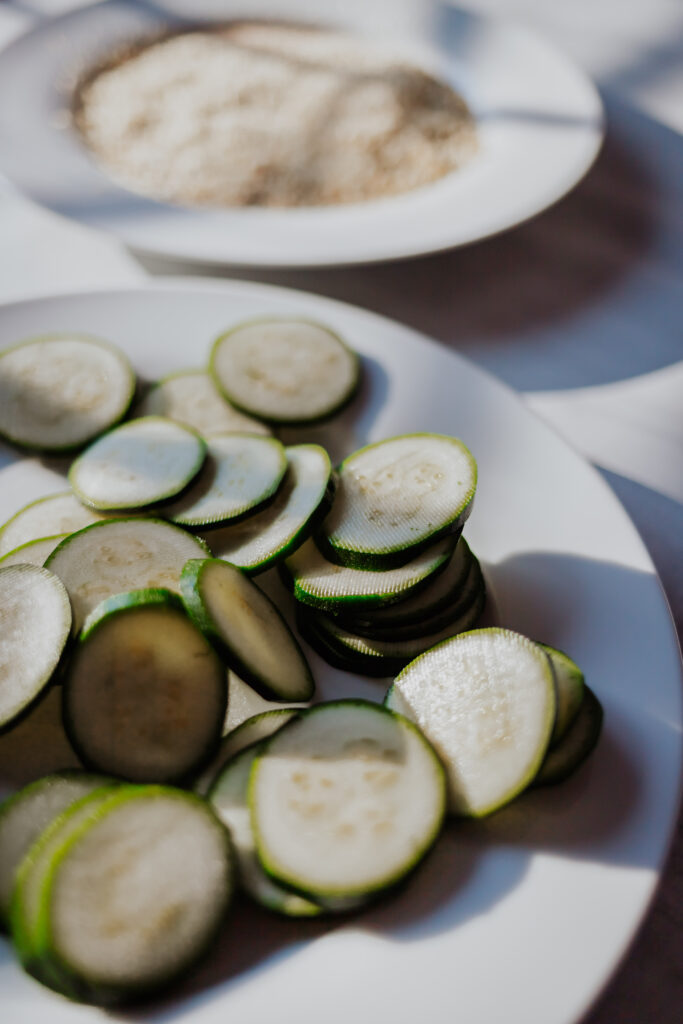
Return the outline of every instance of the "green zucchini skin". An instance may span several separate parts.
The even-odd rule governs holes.
[[[191,620],[212,645],[226,665],[243,680],[266,699],[294,701],[310,701],[315,689],[314,679],[302,649],[279,610],[262,590],[238,567],[219,559],[190,559],[182,570],[180,581],[182,600]],[[219,567],[239,573],[248,587],[253,589],[255,599],[265,605],[276,621],[281,625],[297,656],[303,673],[304,680],[298,691],[292,694],[278,693],[244,656],[227,641],[223,631],[211,613],[202,592],[205,574],[215,570]],[[265,644],[269,641],[265,632],[262,639]]]
[[[602,731],[604,713],[600,701],[589,687],[584,683],[583,690],[583,698],[577,714],[562,737],[555,745],[550,747],[531,786],[538,787],[555,785],[568,779],[583,763],[596,747]]]

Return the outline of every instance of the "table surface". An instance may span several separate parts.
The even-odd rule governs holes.
[[[683,633],[683,240],[683,6],[679,0],[575,0],[570,4],[540,0],[468,0],[470,7],[524,23],[550,37],[593,76],[605,101],[608,129],[603,151],[586,179],[565,200],[527,224],[497,238],[445,254],[372,267],[282,272],[226,271],[226,275],[296,287],[352,302],[408,323],[462,353],[523,392],[530,406],[601,469],[640,531],[663,581],[680,637]],[[158,273],[193,273],[193,268],[148,259],[142,264],[117,243],[38,209],[0,179],[0,302],[46,293],[136,282]],[[683,997],[678,951],[683,900],[683,830],[680,823],[658,895],[629,955],[584,1024],[678,1024]],[[84,0],[4,0],[0,5],[0,47],[43,17],[84,4]],[[495,282],[495,301],[491,301],[486,282]]]

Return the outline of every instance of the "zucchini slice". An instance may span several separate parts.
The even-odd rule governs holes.
[[[549,749],[532,784],[534,786],[554,785],[565,780],[583,763],[596,746],[602,729],[603,715],[602,705],[590,688],[584,682],[582,699],[577,714],[560,740]]]
[[[71,630],[72,615],[67,591],[56,575],[44,568],[28,564],[0,568],[0,730],[11,724],[35,702],[50,681],[60,661]]]
[[[265,696],[288,701],[309,701],[313,694],[314,680],[302,650],[279,611],[267,596],[237,567],[218,559],[193,560],[184,567],[180,582],[182,598],[192,619],[217,649],[228,666],[246,682]]]
[[[443,769],[432,747],[411,723],[375,704],[357,699],[322,704],[302,712],[269,740],[253,764],[249,788],[249,801],[258,856],[267,873],[277,882],[332,910],[351,900],[369,898],[400,882],[421,860],[439,835],[445,810],[445,781]]]
[[[445,537],[419,554],[410,562],[394,570],[378,571],[346,567],[330,562],[311,538],[286,561],[282,568],[283,579],[300,603],[326,611],[338,611],[377,608],[397,602],[416,591],[447,565],[455,543],[452,537]]]
[[[485,605],[485,592],[480,590],[472,603],[464,610],[454,609],[454,617],[438,630],[432,633],[423,633],[408,639],[399,638],[387,639],[374,639],[355,634],[338,625],[332,618],[321,613],[298,614],[297,622],[302,635],[329,663],[342,670],[378,677],[394,676],[419,655],[435,645],[458,634],[471,630],[477,623]]]
[[[59,845],[44,876],[36,934],[36,953],[40,961],[52,964],[72,997],[103,1004],[122,1002],[159,987],[187,971],[209,947],[225,916],[234,888],[234,861],[227,832],[206,803],[192,794],[157,786],[123,788]]]
[[[69,594],[73,610],[74,632],[79,631],[87,615],[104,599],[119,593],[148,588],[163,588],[179,592],[181,570],[188,559],[207,556],[208,550],[204,542],[171,523],[159,519],[121,518],[98,522],[65,538],[47,559],[46,566],[61,579]]]
[[[517,633],[498,628],[474,630],[438,644],[412,662],[401,672],[387,694],[386,705],[414,720],[434,746],[446,769],[449,788],[450,813],[476,817],[487,815],[512,800],[535,777],[548,748],[556,713],[555,685],[550,662],[539,646]]]
[[[577,716],[583,700],[585,683],[584,676],[577,664],[565,653],[546,644],[539,644],[550,659],[555,675],[557,694],[557,716],[551,740],[551,746],[557,744],[565,734]]]
[[[70,534],[62,533],[53,536],[45,537],[30,541],[17,547],[0,558],[0,567],[22,564],[29,564],[42,567],[47,558],[63,539]]]
[[[443,570],[433,575],[424,587],[402,599],[399,603],[373,610],[367,614],[354,608],[338,616],[349,629],[361,635],[373,636],[378,629],[399,629],[412,626],[446,609],[452,608],[460,599],[474,556],[462,535],[458,541],[452,556]]]
[[[117,595],[101,603],[86,622],[65,676],[63,687],[63,712],[65,728],[73,746],[83,763],[94,769],[135,782],[167,782],[184,779],[199,770],[213,756],[221,737],[227,702],[225,670],[209,643],[186,615],[180,599],[166,590],[146,590]]]
[[[83,505],[71,490],[50,495],[36,500],[23,507],[0,528],[0,555],[7,554],[25,543],[61,533],[65,534],[70,533],[102,520],[103,516]]]
[[[49,824],[69,806],[110,781],[101,776],[73,770],[48,775],[30,784],[4,801],[0,808],[0,924],[8,925],[10,905],[16,870],[30,847]]]
[[[76,495],[86,504],[98,510],[113,510],[142,508],[173,498],[186,488],[200,470],[206,455],[205,443],[196,432],[174,421],[160,417],[145,417],[130,421],[110,431],[90,445],[73,463],[69,472],[69,481]]]
[[[323,908],[318,904],[286,889],[271,880],[262,868],[257,857],[248,803],[248,786],[252,764],[264,744],[255,743],[235,755],[224,767],[211,788],[208,799],[218,817],[228,829],[238,861],[238,876],[242,887],[256,902],[270,910],[292,917],[314,917],[323,913]]]
[[[459,534],[470,513],[476,488],[477,470],[473,457],[462,441],[450,436],[420,433],[390,438],[360,449],[344,460],[339,467],[339,484],[332,511],[324,523],[321,536],[331,558],[341,564],[362,568],[386,569],[406,562],[445,533]]]
[[[223,729],[223,736],[236,729],[249,718],[267,711],[283,708],[307,706],[307,702],[277,702],[265,699],[250,686],[240,679],[236,673],[228,670],[228,709]]]
[[[259,420],[244,414],[229,404],[218,391],[211,375],[204,370],[196,369],[175,372],[164,377],[153,386],[136,409],[138,416],[154,415],[170,418],[191,428],[205,438],[230,431],[247,432],[270,435],[270,428]]]
[[[253,715],[238,726],[223,735],[218,751],[210,763],[203,771],[194,784],[193,789],[199,796],[206,796],[215,780],[226,764],[244,749],[269,737],[297,714],[297,708],[276,707],[276,708]],[[228,689],[228,703],[230,703],[230,689]]]
[[[241,568],[250,574],[260,573],[296,550],[320,524],[331,508],[336,483],[329,456],[323,448],[315,444],[303,444],[286,447],[287,470],[277,494],[267,507],[240,522],[207,535],[207,539],[215,555]]]
[[[164,515],[177,524],[193,528],[219,526],[229,521],[239,519],[254,512],[273,498],[287,469],[287,460],[283,445],[275,438],[249,434],[232,433],[214,436],[207,441],[207,459],[197,478],[182,497],[176,500],[164,509]]]
[[[70,451],[84,445],[112,426],[124,416],[132,400],[135,387],[135,374],[123,353],[107,343],[91,337],[63,334],[30,339],[0,352],[0,434],[17,445],[48,452]]]
[[[356,390],[359,380],[359,359],[334,332],[321,324],[290,318],[272,318],[252,321],[238,325],[217,339],[210,355],[210,371],[219,389],[232,404],[246,413],[276,424],[300,424],[314,422],[330,417],[348,402]]]

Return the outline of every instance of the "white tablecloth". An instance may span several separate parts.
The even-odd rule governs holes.
[[[603,470],[640,530],[662,578],[681,636],[683,627],[683,147],[683,3],[674,0],[480,0],[469,0],[470,6],[525,22],[553,39],[591,73],[601,88],[607,111],[608,139],[594,169],[569,197],[528,224],[495,239],[458,251],[392,265],[306,272],[230,273],[319,292],[359,304],[416,326],[500,376],[525,394],[530,406]],[[149,260],[144,266],[116,243],[31,206],[8,185],[0,183],[0,302],[45,292],[129,283],[152,273],[187,273],[190,268]],[[677,961],[683,888],[681,828],[658,897],[631,953],[586,1024],[679,1024],[683,993]],[[0,46],[30,27],[37,18],[79,5],[84,0],[5,0],[0,6]]]

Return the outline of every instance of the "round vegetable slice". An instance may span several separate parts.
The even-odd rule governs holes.
[[[254,320],[240,325],[218,338],[213,347],[210,359],[210,370],[219,389],[233,405],[245,412],[272,423],[307,423],[330,417],[350,400],[357,387],[359,378],[359,364],[357,356],[328,327],[308,321],[288,318]]]
[[[406,563],[421,550],[445,533],[458,533],[469,516],[476,488],[477,472],[475,461],[466,446],[457,438],[434,434],[411,434],[390,438],[360,449],[342,462],[339,468],[339,483],[333,507],[322,528],[321,538],[332,559],[342,564],[365,569],[386,569]]]
[[[602,729],[603,711],[601,703],[588,686],[584,683],[582,699],[577,714],[558,742],[549,749],[533,782],[533,786],[553,785],[565,780],[583,763],[596,746]]]
[[[54,536],[45,537],[30,541],[20,546],[0,557],[0,567],[23,564],[29,564],[42,567],[48,557],[68,534],[62,533]]]
[[[0,556],[5,554],[28,542],[61,533],[71,533],[101,520],[102,516],[83,505],[71,490],[43,497],[23,507],[0,528]]]
[[[357,700],[325,703],[303,712],[274,735],[254,762],[249,786],[249,800],[258,855],[263,867],[274,880],[331,909],[353,899],[367,899],[398,882],[419,863],[439,834],[445,809],[445,783],[443,769],[431,746],[411,723],[376,704]]]
[[[204,636],[189,620],[178,597],[165,590],[149,590],[117,595],[104,601],[90,616],[80,637],[63,683],[63,720],[72,745],[86,766],[136,782],[168,782],[188,778],[213,756],[221,736],[227,701],[225,669]]]
[[[0,568],[0,729],[9,725],[31,706],[50,681],[60,661],[70,633],[72,617],[68,594],[60,580],[47,569],[27,564]]]
[[[271,433],[270,428],[259,420],[244,414],[229,404],[218,391],[211,375],[204,370],[196,369],[175,372],[164,377],[152,387],[136,410],[139,416],[151,415],[167,417],[190,427],[206,438],[229,431],[249,432],[267,435]]]
[[[37,939],[37,956],[55,965],[73,996],[102,1004],[117,1003],[157,988],[188,970],[207,950],[222,921],[233,893],[234,862],[227,832],[206,803],[191,794],[158,786],[125,788],[64,842],[53,858],[43,888]]]
[[[567,654],[546,644],[539,644],[550,659],[555,675],[557,694],[557,716],[551,739],[551,745],[557,744],[565,734],[577,716],[583,700],[585,683],[584,676],[579,667]]]
[[[181,578],[181,594],[190,616],[221,654],[226,663],[244,680],[260,692],[277,700],[306,701],[313,697],[314,683],[310,669],[298,643],[278,610],[266,595],[238,568],[218,559],[190,560],[183,570]]]
[[[141,508],[175,497],[194,479],[203,464],[206,453],[205,443],[196,432],[172,420],[152,416],[130,421],[112,430],[89,446],[73,463],[69,472],[69,479],[74,491],[83,502],[96,509],[109,510]]]
[[[447,565],[455,543],[453,538],[446,537],[428,548],[404,566],[383,572],[346,567],[330,562],[320,551],[313,540],[309,540],[284,562],[282,577],[291,588],[297,601],[312,607],[328,611],[353,611],[389,605],[416,591]]]
[[[81,446],[108,429],[122,418],[131,403],[135,386],[135,375],[123,353],[103,341],[85,336],[64,334],[45,336],[27,340],[0,353],[0,434],[16,444],[44,451],[69,451]]]
[[[287,471],[280,487],[272,502],[264,509],[236,524],[211,533],[207,539],[215,555],[228,561],[251,574],[262,572],[294,551],[320,524],[331,508],[335,487],[335,482],[328,453],[316,443],[286,447]]]
[[[471,629],[475,626],[483,610],[485,602],[485,593],[482,588],[477,594],[471,604],[461,611],[457,606],[453,611],[453,618],[435,632],[423,633],[408,639],[402,639],[399,632],[394,639],[374,639],[353,633],[339,625],[329,616],[322,613],[297,614],[297,622],[301,633],[330,664],[343,670],[378,677],[393,676],[419,655],[448,638]]]
[[[32,783],[10,797],[0,806],[0,923],[7,924],[16,870],[30,847],[50,823],[68,807],[83,797],[106,784],[109,780],[101,776],[72,770],[48,775]]]
[[[244,749],[265,739],[281,728],[293,717],[297,714],[297,708],[279,707],[250,716],[234,729],[224,734],[217,753],[195,782],[193,791],[205,797],[213,783],[226,764]],[[230,688],[228,700],[230,704]]]
[[[208,799],[220,819],[229,830],[238,861],[239,877],[242,887],[254,900],[268,909],[292,917],[312,917],[320,915],[324,910],[321,906],[282,887],[269,878],[260,865],[256,852],[247,796],[249,780],[253,762],[263,744],[256,743],[236,754],[224,767],[211,789]]]
[[[538,645],[517,633],[497,628],[470,631],[440,643],[413,661],[397,677],[386,698],[388,706],[414,720],[434,746],[446,769],[449,787],[449,806],[451,813],[481,817],[508,803],[534,779],[548,747],[556,712],[555,685],[550,661]]]
[[[224,736],[236,729],[249,718],[267,711],[283,708],[307,706],[307,702],[274,701],[265,699],[255,690],[241,679],[235,672],[228,671],[228,709],[223,729]]]
[[[192,527],[207,527],[212,524],[220,525],[252,513],[272,499],[280,484],[287,468],[287,460],[283,445],[275,438],[249,434],[232,433],[214,436],[207,441],[207,459],[197,478],[183,496],[165,508],[164,514],[177,524]]]
[[[119,593],[148,588],[163,588],[178,592],[181,570],[188,559],[207,556],[208,550],[204,542],[171,523],[157,519],[122,518],[101,521],[71,535],[61,542],[47,560],[47,567],[62,580],[69,594],[73,610],[74,631],[78,633],[87,615],[104,599]]]

